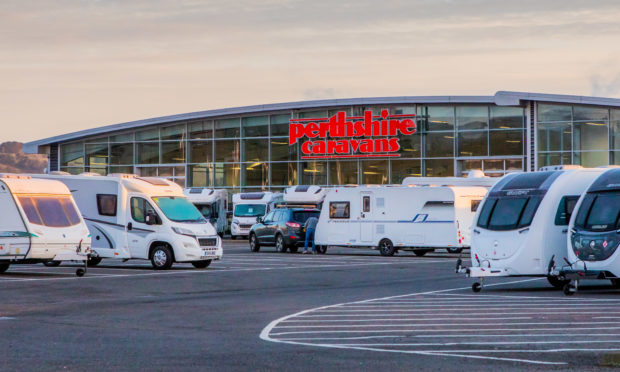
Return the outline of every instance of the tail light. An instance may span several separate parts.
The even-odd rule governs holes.
[[[286,222],[286,226],[293,228],[299,228],[302,226],[298,223],[294,222]]]

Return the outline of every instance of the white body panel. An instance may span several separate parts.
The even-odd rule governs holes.
[[[469,247],[469,230],[473,221],[472,200],[481,201],[488,189],[481,187],[420,187],[398,186],[358,186],[334,188],[326,196],[317,227],[315,239],[317,245],[325,245],[376,248],[382,239],[389,238],[397,249],[464,247]],[[349,202],[349,218],[330,218],[330,208],[338,202]],[[369,207],[364,211],[364,197],[369,198]]]
[[[227,190],[223,189],[195,188],[186,188],[184,191],[185,196],[202,212],[201,208],[206,207],[210,207],[212,212],[215,211],[217,215],[210,218],[210,222],[214,227],[217,232],[221,237],[228,229],[227,211],[228,195]]]
[[[254,193],[239,193],[233,195],[233,214],[231,228],[231,236],[235,237],[240,236],[248,236],[250,229],[257,221],[257,217],[263,217],[277,205],[283,203],[283,197],[282,193],[276,192],[258,192]],[[265,206],[265,211],[263,214],[255,216],[239,216],[235,213],[237,205],[256,205]]]
[[[322,203],[330,189],[327,189],[316,185],[306,186],[301,185],[299,186],[293,186],[285,189],[283,198],[285,203],[289,205],[309,205],[319,207]]]
[[[205,221],[201,223],[177,222],[170,220],[152,199],[154,197],[172,197],[185,198],[181,187],[170,181],[157,178],[158,185],[147,182],[148,178],[139,178],[133,175],[84,176],[52,175],[32,175],[35,177],[53,179],[63,182],[71,190],[82,215],[92,235],[93,255],[103,258],[134,259],[150,259],[150,250],[155,243],[166,243],[171,245],[176,262],[188,262],[209,259],[220,259],[222,255],[221,239],[217,236],[215,230],[211,224]],[[130,204],[132,197],[140,198],[147,201],[161,220],[161,224],[149,225],[143,222],[139,222],[132,218]],[[115,215],[101,215],[98,206],[98,195],[111,195],[116,197]],[[216,238],[215,243],[208,246],[201,245],[199,239],[211,239]],[[172,228],[181,229],[189,233],[184,235],[174,232]]]
[[[559,174],[552,175],[551,183],[541,200],[529,226],[507,230],[491,230],[477,226],[480,214],[489,198],[497,197],[495,193],[501,191],[502,183],[523,175],[533,175],[530,173],[517,175],[513,174],[504,176],[490,192],[481,204],[475,216],[471,248],[472,266],[470,270],[470,277],[497,276],[547,276],[548,265],[553,255],[555,262],[561,266],[563,259],[566,255],[567,224],[556,224],[556,216],[562,199],[566,197],[577,198],[585,191],[587,187],[602,171],[601,169],[575,169],[563,171]],[[509,189],[516,197],[528,191],[524,190]]]

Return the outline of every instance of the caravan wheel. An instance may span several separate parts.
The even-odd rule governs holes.
[[[204,260],[200,261],[194,261],[190,263],[196,268],[199,269],[203,269],[207,267],[211,264],[212,260]]]
[[[9,262],[2,262],[4,263],[0,263],[0,273],[4,273],[9,268],[10,264]]]
[[[421,257],[425,255],[428,251],[429,250],[419,249],[414,249],[413,252],[416,256]]]
[[[152,265],[155,270],[167,270],[172,266],[173,262],[172,254],[171,250],[167,247],[163,245],[154,248],[151,254],[151,259]]]
[[[456,254],[457,253],[461,253],[463,249],[464,248],[454,247],[449,247],[448,249],[447,247],[447,252],[450,253]]]
[[[98,265],[102,260],[102,258],[100,257],[91,257],[87,262],[87,266],[89,267],[93,267]]]
[[[325,245],[319,245],[321,246],[317,246],[317,253],[321,254],[325,254],[327,250],[327,246]]]
[[[554,276],[547,276],[547,279],[548,281],[554,288],[559,289],[563,289],[566,284],[570,283],[570,280],[562,280]]]
[[[393,256],[395,252],[395,249],[392,242],[388,239],[384,239],[379,242],[379,248],[378,246],[381,255],[384,256]]]

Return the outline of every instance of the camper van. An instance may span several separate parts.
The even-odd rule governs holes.
[[[184,189],[184,193],[190,202],[192,202],[201,213],[214,227],[221,238],[228,229],[227,211],[228,197],[228,190],[220,189],[217,190],[205,188],[191,188],[187,189]]]
[[[222,257],[221,241],[212,225],[208,223],[196,208],[184,195],[181,187],[174,182],[159,178],[141,177],[130,174],[112,174],[105,176],[90,174],[76,176],[59,174],[36,175],[40,178],[54,179],[62,182],[70,189],[92,236],[92,256],[90,264],[95,265],[105,258],[150,260],[156,270],[169,269],[174,262],[189,262],[197,268],[206,268],[211,262]]]
[[[0,223],[2,231],[0,235],[0,272],[5,272],[9,267],[11,263],[36,263],[70,261],[78,261],[84,263],[87,259],[90,251],[91,239],[87,226],[81,216],[68,188],[61,182],[50,180],[33,179],[29,176],[13,174],[1,174],[0,179],[0,197],[2,208],[0,216]],[[86,269],[80,267],[75,273],[79,276],[84,275]]]
[[[467,268],[457,267],[457,271],[465,272],[469,277],[479,279],[472,287],[475,293],[481,291],[485,277],[527,276],[537,276],[546,277],[552,286],[562,288],[565,282],[552,274],[556,263],[565,257],[568,226],[574,206],[581,195],[592,181],[602,173],[603,169],[590,169],[572,166],[554,169],[544,168],[537,172],[509,174],[500,179],[490,191],[478,209],[471,241],[471,267]]]
[[[326,195],[316,229],[315,242],[323,250],[328,246],[354,247],[378,249],[383,256],[391,256],[399,250],[411,250],[419,256],[438,248],[447,248],[457,252],[469,246],[470,230],[476,208],[487,192],[486,187],[442,186],[410,186],[362,186],[334,188]]]
[[[570,222],[569,237],[566,243],[568,247],[567,258],[568,266],[559,271],[560,278],[571,281],[564,286],[564,294],[570,295],[575,293],[580,279],[599,279],[610,280],[615,287],[620,286],[620,237],[620,167],[606,170],[595,179],[578,201]]]
[[[286,188],[284,191],[283,199],[285,204],[290,206],[295,205],[314,207],[320,210],[324,199],[329,189],[314,185],[300,185]]]
[[[257,217],[264,217],[267,213],[275,208],[279,204],[283,202],[283,198],[282,193],[276,192],[252,192],[248,193],[239,193],[233,195],[233,213],[231,227],[231,238],[235,239],[239,237],[247,238],[251,228],[257,221]]]

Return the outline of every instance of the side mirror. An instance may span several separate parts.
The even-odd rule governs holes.
[[[146,216],[145,221],[147,225],[153,225],[157,224],[157,218],[156,214],[152,211],[148,211]]]
[[[257,217],[257,223],[263,223],[263,218],[261,217]]]

